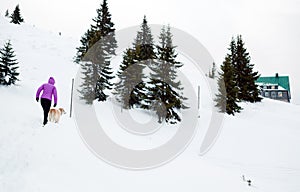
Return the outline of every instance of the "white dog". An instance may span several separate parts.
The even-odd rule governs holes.
[[[51,108],[48,115],[48,119],[51,123],[52,122],[58,123],[60,119],[61,115],[66,113],[64,109],[62,108],[57,108],[59,109],[53,108]]]

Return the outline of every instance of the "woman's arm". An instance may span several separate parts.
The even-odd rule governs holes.
[[[43,85],[39,87],[36,93],[36,98],[39,98],[40,97],[40,93],[44,88],[44,83]]]

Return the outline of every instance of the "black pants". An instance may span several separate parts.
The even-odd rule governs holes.
[[[50,110],[51,104],[51,100],[45,99],[46,98],[41,98],[41,103],[44,113],[44,119],[43,123],[44,125],[47,124],[48,120],[48,114]]]

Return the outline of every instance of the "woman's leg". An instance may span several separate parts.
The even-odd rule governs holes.
[[[51,101],[47,99],[42,98],[41,100],[41,104],[44,112],[44,118],[43,123],[44,125],[47,124],[48,120],[48,114],[50,110],[51,105]]]

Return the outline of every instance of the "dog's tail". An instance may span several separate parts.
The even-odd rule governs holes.
[[[51,122],[52,122],[54,118],[53,115],[54,115],[51,110],[51,108],[48,114],[48,121]]]

